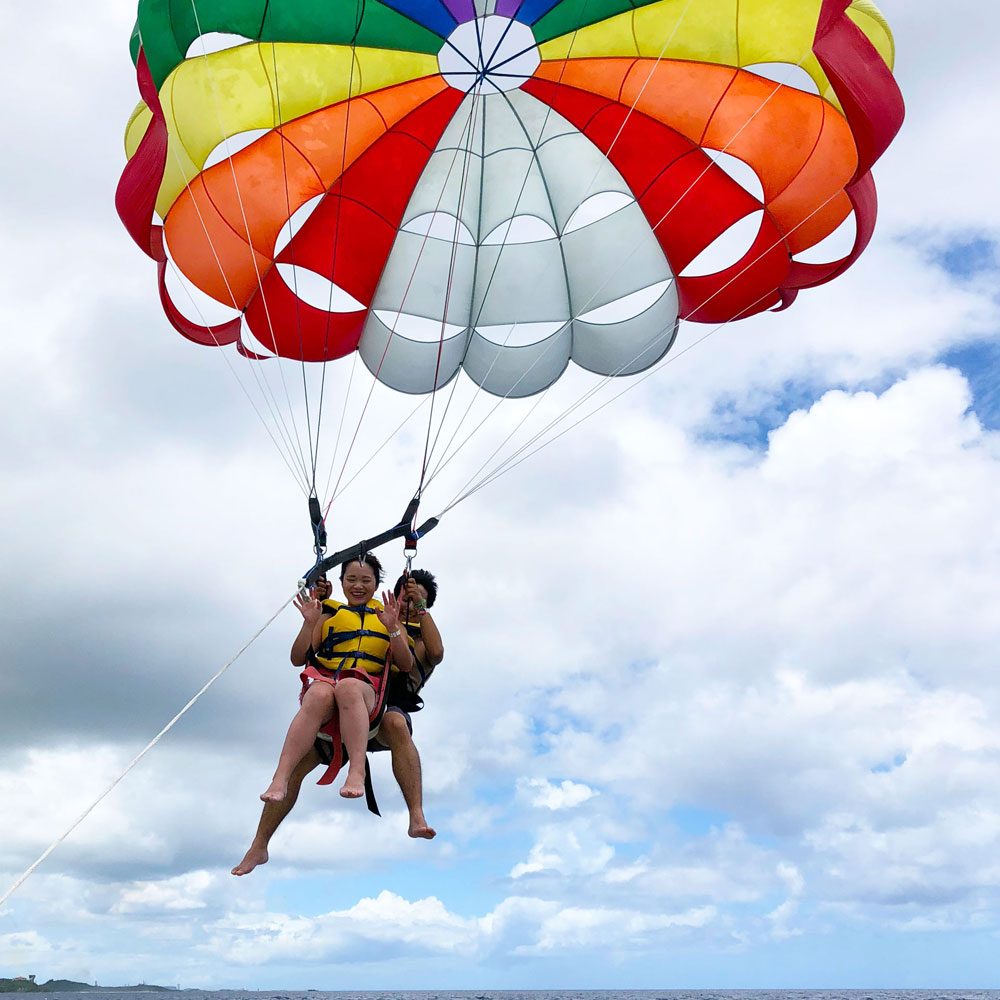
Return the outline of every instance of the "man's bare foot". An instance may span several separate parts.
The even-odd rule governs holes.
[[[231,870],[231,874],[237,876],[241,876],[251,873],[257,866],[268,863],[269,858],[267,850],[263,848],[256,848],[252,845],[240,863]]]
[[[277,803],[283,801],[287,793],[287,781],[281,781],[274,779],[266,791],[259,796],[262,802],[273,802]]]
[[[362,771],[359,775],[353,774],[349,771],[346,779],[339,792],[341,797],[354,799],[362,797],[365,793],[364,782],[364,772]]]
[[[433,839],[436,835],[436,831],[428,825],[422,815],[411,818],[408,831],[408,835],[412,838],[429,839]]]

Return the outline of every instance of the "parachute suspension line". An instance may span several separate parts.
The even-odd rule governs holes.
[[[487,413],[465,438],[459,446],[448,455],[446,450],[435,470],[434,476],[447,466],[469,442],[492,414],[513,394],[517,387],[545,355],[547,348],[528,367],[511,387],[498,399]],[[504,93],[504,97],[512,114],[519,125],[532,152],[532,156],[514,208],[515,215],[530,176],[532,165],[537,165],[539,176],[549,199],[549,206],[555,219],[555,208],[549,190],[548,183],[538,160],[538,147],[532,142],[531,135],[512,101]],[[530,419],[549,393],[551,386],[547,386],[541,393],[513,430],[493,451],[486,460],[466,483],[466,487],[496,456],[518,430]],[[486,288],[480,310],[484,307],[496,273],[495,265]],[[552,110],[550,106],[547,110],[538,141],[543,141],[544,133]],[[566,279],[566,287],[569,288],[569,278],[566,268],[565,256],[560,254]],[[499,250],[501,255],[506,246],[507,232]],[[491,370],[500,354],[499,349],[489,369]],[[449,448],[459,428],[457,427],[449,442]],[[497,265],[499,265],[499,254],[497,254]],[[507,339],[511,336],[508,332]]]
[[[588,399],[610,382],[620,372],[631,364],[634,358],[615,373],[605,377],[597,384],[582,394],[580,398],[562,412],[486,476],[480,484],[464,495],[461,500],[477,491],[481,486],[493,481],[503,472],[508,471],[523,460],[514,461],[517,457],[551,429],[567,417]],[[603,408],[607,403],[617,399],[626,392],[706,340],[710,336],[752,310],[766,296],[761,296],[735,316],[717,325],[679,352],[670,355],[641,377],[631,382],[617,394],[571,425],[531,451],[525,458],[537,452],[567,431]],[[770,247],[765,249],[752,261],[714,293],[703,301],[697,308],[701,308],[738,278],[782,241],[777,241]],[[822,210],[837,194],[832,194],[789,231],[789,235],[806,222],[816,213]],[[650,340],[636,355],[637,359],[654,341]],[[525,421],[522,420],[503,443],[509,440]],[[475,479],[479,471],[469,478],[470,483]],[[453,504],[445,508],[441,515],[450,508]]]
[[[289,240],[289,245],[292,249],[291,271],[295,306],[296,329],[299,344],[301,376],[310,462],[310,473],[309,490],[310,502],[316,494],[316,448],[313,441],[311,413],[308,380],[306,375],[298,283],[298,270],[295,264],[294,235],[291,230],[291,209],[285,143],[280,141],[282,173]],[[271,50],[276,116],[279,123],[284,121],[281,106],[279,75],[274,43],[271,42]],[[281,359],[277,358],[277,362],[280,368]],[[272,266],[278,265],[276,260]]]
[[[380,372],[395,334],[394,328],[388,337],[356,425],[331,496],[326,505],[324,514],[328,515],[334,499],[344,491],[339,487],[346,472],[346,468],[371,401]],[[421,258],[430,238],[430,234],[425,232],[398,311],[401,312],[412,287]],[[448,183],[458,161],[460,149],[456,148],[435,206],[435,213],[440,209]],[[477,107],[474,101],[470,108],[469,118],[463,127],[463,132],[472,127]]]
[[[425,446],[425,452],[421,483],[421,488],[434,477],[434,471],[427,479],[427,470],[431,456],[436,450],[461,378],[455,377],[452,381],[447,401],[438,423],[438,427],[429,449]],[[481,136],[480,143],[482,166],[480,172],[479,195],[477,218],[477,238],[482,229],[483,206],[485,182],[485,151],[486,105],[483,101],[483,112],[480,125]],[[468,413],[468,407],[465,414],[460,418],[451,436],[454,437]],[[466,329],[472,330],[471,315],[471,301],[470,304],[470,313]],[[473,137],[470,129],[470,151]],[[478,267],[478,246],[476,266]]]
[[[225,351],[220,350],[215,353],[221,357],[236,381],[261,423],[263,428],[274,444],[279,455],[291,474],[296,483],[304,494],[308,494],[308,484],[299,474],[305,470],[297,470],[293,465],[294,453],[287,454],[258,407],[251,394],[246,387]],[[215,335],[212,326],[208,323],[200,306],[184,283],[179,281],[192,305],[199,315],[203,326]],[[168,263],[174,273],[180,278],[180,272],[173,260],[168,257]],[[216,338],[216,347],[222,347]]]
[[[351,353],[351,362],[347,386],[340,412],[336,438],[323,492],[324,497],[329,496],[335,466],[341,443],[342,436],[357,367],[358,351],[356,350]]]
[[[746,130],[754,120],[774,98],[777,93],[785,88],[785,84],[777,83],[774,88],[731,136],[726,143],[718,152],[725,153]],[[667,220],[680,203],[688,196],[698,183],[712,168],[713,164],[709,163],[680,194],[650,229],[655,233]],[[626,268],[636,253],[634,249],[619,262],[617,266],[591,294],[581,308],[585,310],[607,286],[609,282]],[[728,281],[717,292],[700,305],[704,306],[724,288],[728,288],[732,281]],[[809,55],[807,51],[795,65],[800,69]],[[831,195],[819,208],[824,208],[836,195]],[[630,112],[635,110],[638,95],[631,105]],[[751,263],[756,264],[764,255],[758,255]],[[820,209],[814,209],[806,218],[811,218]],[[794,232],[803,222],[799,222],[789,233]],[[739,275],[745,274],[748,268],[743,268]],[[781,245],[778,241],[769,250]]]
[[[425,395],[398,425],[389,433],[378,447],[374,449],[366,460],[347,481],[343,483],[331,498],[330,503],[339,498],[369,465],[410,421],[422,407],[428,404],[430,397]]]
[[[324,334],[323,359],[320,384],[316,431],[315,452],[313,458],[313,490],[315,494],[315,472],[318,461],[327,372],[327,358],[329,342],[333,294],[333,275],[336,271],[337,254],[339,249],[339,235],[343,198],[336,213],[333,237],[331,273],[327,313]],[[346,167],[351,114],[354,98],[354,77],[357,59],[357,44],[367,7],[367,0],[356,0],[356,17],[355,26],[351,41],[351,55],[340,174],[334,183],[340,182],[343,190],[342,180]],[[338,447],[340,435],[338,430]]]
[[[755,111],[750,114],[740,127],[730,138],[721,151],[725,152],[739,136],[750,124],[756,116],[760,114],[763,109],[785,85],[781,83],[777,84],[760,104]],[[711,168],[711,164],[704,168],[701,172],[675,200],[672,204],[661,217],[651,228],[654,232],[667,218],[680,203],[695,186],[698,182]],[[674,31],[665,43],[657,57],[656,61],[651,69],[646,81],[629,107],[628,115],[632,114],[645,88],[648,84],[651,78],[656,65],[662,59],[664,54],[676,32],[680,26],[680,19],[675,26]],[[614,277],[624,268],[634,255],[634,250],[626,256],[618,266],[618,268],[605,278],[604,282],[592,293],[585,303],[581,306],[580,311],[586,311],[587,307],[591,304],[600,292],[608,283]],[[747,265],[735,276],[701,304],[698,308],[701,308],[739,277],[751,266],[762,258],[770,249],[774,249],[778,245],[777,241],[773,246],[769,248],[757,257],[751,263]],[[443,468],[465,445],[482,425],[485,421],[485,417],[480,423],[464,440],[446,461],[439,464],[435,471],[435,474]],[[511,389],[512,393],[516,387],[538,362],[542,360],[548,352],[549,348],[545,348],[539,355],[529,368],[525,371]],[[530,417],[534,411],[535,407],[521,419],[521,421],[500,445],[501,449],[510,439],[524,424]],[[621,135],[627,122],[627,118],[623,122],[615,136],[605,156],[609,154],[615,143]],[[609,378],[614,377],[629,366],[621,366],[612,376],[606,376],[604,380],[591,390],[596,391],[602,387]],[[637,355],[632,360],[633,362],[638,359],[645,350],[652,346],[659,337],[659,335],[651,339]],[[818,211],[822,209],[829,202],[833,196],[827,199],[805,219],[796,225],[795,229]],[[563,418],[577,406],[580,401],[573,405],[570,410],[563,413],[561,417],[554,418],[554,423]],[[595,181],[599,175],[599,173],[595,173],[588,186],[588,191],[592,188]],[[683,19],[691,5],[691,0],[689,0],[682,13],[681,20]],[[802,64],[808,56],[808,51],[800,59],[797,65],[801,68]],[[494,412],[497,406],[509,396],[504,396],[493,408],[490,413]],[[483,303],[485,306],[486,297],[484,294]],[[562,73],[565,69],[565,64],[569,56],[564,63]],[[543,433],[549,428],[545,428],[541,433]],[[575,42],[575,32],[573,41]],[[734,316],[732,319],[739,318]],[[490,460],[491,459],[487,459],[487,464]],[[543,396],[548,390],[546,389]],[[496,451],[492,454],[495,455]],[[570,48],[572,48],[572,42]]]
[[[227,157],[240,211],[246,242],[253,251],[254,245],[250,230],[243,194],[240,188],[232,154],[228,152],[228,137],[221,112],[215,76],[208,54],[197,8],[197,0],[190,0],[191,7],[198,33],[202,41],[202,56],[208,71],[207,76],[211,83],[211,90],[216,118],[220,133],[227,136]],[[277,351],[276,336],[261,272],[255,254],[251,253],[257,287],[271,339],[271,349],[276,355]],[[277,368],[282,385],[295,440],[304,469],[308,469],[304,456],[301,439],[283,368],[279,362]],[[281,124],[280,117],[275,126],[280,128]]]
[[[607,151],[604,155],[607,160],[619,140],[638,103],[652,79],[655,72],[681,27],[691,7],[694,0],[687,0],[670,34],[664,42],[635,98],[629,106],[625,116],[608,147]],[[584,197],[589,196],[593,191],[594,185],[600,175],[599,168],[593,175],[586,188]],[[560,83],[570,56],[572,45],[567,53],[559,79]]]
[[[426,434],[419,482],[416,492],[418,498],[422,492],[430,458],[431,439],[434,417],[434,409],[437,393],[444,339],[452,294],[454,287],[454,278],[458,249],[458,222],[456,222],[455,233],[452,243],[439,338]],[[456,212],[456,219],[460,221],[463,217],[470,165],[475,154],[473,149],[475,124],[473,116],[461,178],[459,201]],[[454,395],[453,386],[442,420],[443,421]],[[481,103],[481,96],[477,92],[473,98],[474,107]],[[485,131],[486,109],[483,105],[482,126]],[[480,183],[482,183],[484,162],[480,170]],[[480,158],[485,161],[485,146]],[[481,213],[482,198],[480,197],[478,209]]]
[[[631,381],[618,392],[534,448],[530,447],[557,423],[565,419],[600,388],[609,383],[609,379],[590,390],[524,444],[473,486],[456,496],[439,514],[439,518],[466,499],[472,496],[548,446],[649,378],[658,373],[669,364],[675,362],[730,323],[738,319],[767,295],[752,303],[738,315],[715,326],[681,350],[666,357],[661,362]],[[466,482],[466,488],[475,478],[478,472]]]
[[[300,448],[296,454],[296,448],[280,410],[280,406],[268,383],[263,380],[258,366],[251,364],[250,371],[283,443],[279,443],[225,352],[219,350],[227,366],[248,399],[293,477],[304,491],[308,492],[306,468]],[[185,177],[185,188],[191,197],[196,214],[231,299],[236,300],[214,245],[211,240],[200,206],[191,189],[190,182],[180,161],[175,144],[171,141],[167,146],[172,152],[175,163],[181,175]],[[207,321],[201,308],[184,281],[180,281],[182,286],[206,328],[212,331],[212,326]],[[167,259],[173,273],[180,278],[182,273],[169,255]],[[223,347],[216,339],[216,347]],[[292,465],[297,465],[299,469],[295,470]]]
[[[266,381],[261,378],[259,366],[251,363],[249,368],[276,429],[282,438],[282,443],[278,442],[260,411],[253,401],[223,347],[216,338],[216,345],[228,368],[247,396],[286,465],[301,488],[308,493],[308,477],[301,453],[296,453],[296,448],[280,410],[280,405]],[[207,227],[196,199],[192,196],[193,206],[231,298],[235,299],[215,248],[208,235]],[[212,330],[202,309],[185,282],[181,281],[181,285],[191,303],[198,313],[203,325]],[[169,254],[167,258],[173,273],[180,278],[184,277]],[[176,164],[181,167],[175,148],[170,144]],[[190,193],[190,181],[185,181],[185,187]],[[298,470],[292,467],[298,464]]]
[[[443,470],[476,434],[490,416],[513,394],[517,387],[547,353],[547,348],[528,367],[508,390],[494,404],[454,451],[449,451],[483,388],[479,384],[476,391],[451,436],[432,474],[431,479]],[[517,214],[533,166],[537,164],[542,182],[548,193],[548,186],[537,159],[537,148],[533,143],[529,132],[509,97],[504,93],[504,98],[510,111],[521,128],[532,154],[513,209],[513,215]],[[498,254],[488,279],[481,301],[479,314],[474,318],[470,317],[470,328],[474,328],[478,323],[490,292],[510,232],[509,228],[504,234]],[[500,357],[501,350],[507,344],[516,324],[512,324],[503,342],[498,348],[483,380],[489,376]],[[518,426],[527,421],[545,399],[551,386],[542,391]],[[551,106],[547,108],[538,140],[543,139],[552,111]],[[560,254],[563,264],[567,288],[569,284],[564,255]],[[491,461],[506,442],[502,442],[486,461]],[[550,198],[549,203],[555,218],[555,210]]]
[[[618,393],[520,458],[519,456],[627,368],[651,346],[656,337],[647,342],[631,360],[587,390],[573,403],[557,415],[510,456],[485,475],[481,481],[470,489],[470,485],[488,463],[490,458],[470,477],[462,491],[440,512],[439,518],[453,507],[555,440],[627,392],[681,357],[716,333],[752,310],[766,295],[760,297],[736,315],[714,326],[696,340],[675,354],[668,355],[639,378],[632,380]],[[788,236],[819,212],[835,197],[837,193],[833,193],[778,240],[764,250],[715,292],[695,308],[700,309],[776,247]],[[506,444],[526,421],[524,417],[499,446]]]
[[[449,451],[457,435],[465,423],[473,407],[482,393],[482,384],[479,383],[464,411],[456,423],[455,427],[443,449],[442,454],[430,476],[428,482],[432,480],[455,455],[457,451],[449,455]],[[510,233],[510,226],[504,234],[483,293],[478,314],[473,319],[472,308],[474,302],[470,301],[470,314],[468,324],[470,330],[475,329],[484,308],[498,270]],[[489,65],[514,23],[513,19],[509,20],[494,48],[489,60],[484,60],[481,45],[481,39],[477,18],[476,27],[480,48],[480,65]],[[531,174],[532,167],[537,159],[534,155],[529,163],[515,201],[513,213],[516,216]],[[512,324],[503,342],[498,347],[482,381],[488,378],[500,358],[502,348],[506,346],[517,324]],[[480,174],[479,220],[478,233],[482,232],[482,209],[484,197],[485,169]],[[520,125],[534,153],[529,134],[509,97],[504,94],[504,99]],[[566,64],[576,42],[579,28],[573,30],[567,53],[567,60],[563,63],[557,83],[561,81],[566,69]],[[492,407],[488,413],[465,439],[458,449],[460,451],[483,425],[486,419],[495,412],[498,404]],[[439,426],[432,450],[436,449],[454,394],[454,387]],[[485,168],[486,146],[486,125],[484,108],[481,142],[481,155]],[[501,400],[509,398],[514,389],[542,358],[538,358],[522,375],[515,384]],[[547,105],[540,133],[540,138],[544,134],[553,111],[552,107]],[[472,336],[467,344],[463,362],[464,362]],[[541,398],[533,406],[531,412],[540,404]],[[547,394],[548,388],[541,393],[543,399]],[[478,237],[476,258],[478,271]],[[501,66],[510,60],[504,60]],[[542,357],[548,352],[542,351]]]
[[[15,881],[0,897],[0,907],[17,890],[58,847],[120,783],[194,705],[222,676],[263,633],[291,603],[295,595],[294,594],[286,600],[244,644],[229,661],[222,666],[154,737],[146,745],[111,783],[60,836],[55,839],[46,849]]]

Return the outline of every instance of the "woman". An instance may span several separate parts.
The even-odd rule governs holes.
[[[375,556],[368,554],[342,565],[340,578],[346,603],[303,601],[303,618],[315,617],[312,641],[315,657],[302,673],[304,686],[298,711],[289,728],[271,784],[260,797],[265,802],[283,801],[293,769],[314,743],[321,728],[337,711],[341,735],[349,757],[348,774],[339,794],[346,798],[358,798],[364,795],[365,757],[370,718],[377,698],[372,677],[380,675],[382,684],[387,661],[402,671],[409,671],[413,661],[408,641],[400,625],[400,606],[394,594],[383,592],[381,603],[373,598],[381,577],[381,565]]]

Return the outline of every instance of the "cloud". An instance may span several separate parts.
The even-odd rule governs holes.
[[[614,848],[593,835],[586,826],[579,824],[573,826],[547,826],[540,829],[527,861],[514,866],[509,874],[515,880],[531,874],[555,871],[561,874],[578,874],[595,875],[602,871],[614,857]]]
[[[545,779],[523,778],[518,780],[518,790],[523,799],[536,808],[543,808],[553,811],[573,808],[589,800],[597,793],[587,785],[567,780],[555,784]]]
[[[435,842],[413,844],[385,754],[373,765],[385,817],[379,822],[309,785],[273,843],[271,864],[243,880],[225,874],[247,846],[298,689],[286,650],[297,620],[288,609],[7,904],[0,918],[0,961],[82,979],[121,982],[136,974],[189,984],[298,983],[335,967],[342,983],[363,944],[381,949],[379,972],[413,986],[488,969],[568,969],[595,982],[624,970],[654,980],[678,947],[777,946],[794,936],[821,975],[830,933],[859,926],[887,934],[887,968],[896,934],[996,930],[1000,689],[997,682],[1000,446],[986,416],[997,333],[995,168],[993,52],[970,43],[1000,25],[999,11],[962,0],[944,17],[888,2],[910,114],[900,138],[878,167],[880,226],[867,254],[835,283],[803,293],[790,311],[716,329],[682,328],[673,360],[649,380],[609,385],[570,417],[594,416],[447,514],[417,559],[438,572],[447,655],[414,722]],[[125,50],[132,11],[100,3],[80,22],[45,4],[9,25],[10,78],[33,81],[0,97],[11,149],[1,190],[0,298],[6,350],[0,385],[4,469],[0,769],[0,868],[7,885],[119,775],[127,762],[285,600],[312,554],[304,499],[242,390],[263,410],[270,433],[296,438],[301,371],[272,364],[230,372],[224,354],[185,343],[158,313],[153,266],[128,242],[110,208],[134,86]],[[376,388],[344,482],[402,425],[401,431],[333,507],[330,537],[346,543],[392,522],[415,487],[428,410]],[[466,445],[463,438],[496,404],[461,387],[435,405],[455,456],[426,488],[426,514],[444,509],[502,444],[511,454],[597,381],[573,370],[546,398],[501,406]],[[348,366],[328,367],[319,480],[325,483],[346,398],[341,462],[367,391]],[[362,839],[365,853],[316,850]],[[37,74],[38,51],[59,74]]]

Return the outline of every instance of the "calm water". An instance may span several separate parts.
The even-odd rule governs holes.
[[[216,991],[182,990],[183,1000],[337,1000],[1000,1000],[1000,990],[663,990],[622,991],[579,990],[530,991],[476,990],[330,992],[324,991],[293,992],[267,991]],[[50,997],[65,1000],[102,997],[111,1000],[150,1000],[155,997],[166,999],[167,995],[157,991],[112,991],[92,990],[85,993],[31,993],[32,998]]]

